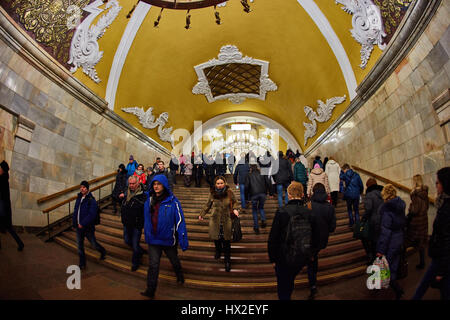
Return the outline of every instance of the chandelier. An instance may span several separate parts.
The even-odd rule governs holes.
[[[224,6],[228,0],[138,0],[138,4],[141,1],[157,7],[161,8],[160,12],[157,18],[154,22],[154,27],[158,27],[161,19],[162,14],[165,9],[182,10],[186,10],[186,20],[185,29],[190,29],[191,21],[191,17],[190,10],[203,8],[210,7],[214,7],[214,16],[216,24],[221,25],[221,19],[218,11],[216,10],[218,6]],[[243,10],[248,14],[251,10],[247,0],[239,0],[243,6]],[[126,18],[130,18],[137,4],[136,3],[128,14]],[[253,3],[253,0],[249,1]]]

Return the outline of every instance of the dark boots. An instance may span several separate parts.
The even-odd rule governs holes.
[[[225,262],[225,270],[226,272],[230,272],[231,268],[231,245],[230,241],[223,241],[224,258]]]
[[[404,295],[404,291],[403,290],[397,282],[397,281],[393,280],[395,281],[390,281],[390,285],[391,287],[394,291],[396,296],[396,300],[400,300],[403,295]]]
[[[420,261],[418,265],[416,265],[417,270],[418,269],[424,269],[425,265],[425,250],[424,248],[420,248],[419,251],[419,253]]]
[[[214,240],[215,246],[215,260],[220,259],[222,250],[222,242],[219,240]]]

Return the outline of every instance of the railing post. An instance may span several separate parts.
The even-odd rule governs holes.
[[[68,203],[69,207],[69,210],[68,217],[70,217],[71,209],[70,202]]]
[[[48,241],[50,241],[50,231],[49,224],[50,226],[49,219],[49,212],[47,212],[47,221],[48,225],[47,227],[48,237]]]

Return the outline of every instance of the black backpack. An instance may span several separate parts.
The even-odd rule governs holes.
[[[293,267],[304,265],[311,258],[312,254],[311,242],[312,234],[312,230],[311,223],[308,217],[302,214],[291,215],[287,226],[287,231],[285,240],[282,246],[285,259],[288,266]]]

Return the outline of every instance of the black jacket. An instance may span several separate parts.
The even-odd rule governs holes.
[[[441,207],[437,211],[436,217],[433,224],[433,231],[430,239],[429,246],[429,256],[438,263],[438,276],[449,276],[448,273],[450,269],[450,198],[446,198]]]
[[[144,228],[144,205],[147,199],[147,195],[145,194],[143,190],[139,190],[136,195],[131,198],[127,203],[126,198],[127,198],[126,194],[122,203],[121,210],[121,220],[124,226],[140,229]]]
[[[179,164],[177,163],[179,163],[178,159],[174,158],[176,159],[171,159],[169,165],[170,170],[173,171],[177,171],[179,168]]]
[[[0,230],[8,228],[12,226],[12,214],[10,197],[9,178],[9,173],[4,171],[4,173],[0,177],[0,206],[2,206],[0,216]]]
[[[273,177],[276,184],[281,184],[286,187],[288,186],[293,179],[293,175],[291,162],[289,160],[282,158],[278,159],[279,163],[278,171]]]
[[[116,180],[114,188],[112,192],[112,196],[115,198],[119,198],[118,197],[121,193],[125,193],[127,189],[127,171],[125,170],[121,171],[120,170],[116,176]]]
[[[326,192],[315,192],[311,199],[313,222],[312,230],[313,232],[312,247],[318,251],[322,249],[325,249],[328,243],[329,234],[335,231],[336,227],[336,219],[335,210],[333,206],[326,200],[328,196]]]
[[[274,262],[281,265],[286,265],[285,258],[282,253],[282,245],[286,237],[288,223],[291,215],[307,215],[310,222],[312,222],[312,211],[305,206],[303,200],[290,200],[287,205],[280,209],[277,209],[272,225],[269,236],[268,243],[268,251],[270,262]]]
[[[381,193],[383,186],[377,185],[373,185],[368,187],[364,199],[364,203],[365,213],[362,217],[362,221],[363,220],[369,221],[369,231],[371,240],[377,242],[381,229],[381,218],[379,209],[384,202],[382,198]]]
[[[258,172],[251,172],[246,176],[245,183],[245,188],[244,190],[248,191],[248,193],[250,197],[254,195],[261,194],[266,194],[269,192],[271,185],[267,177],[268,176],[263,176]]]

